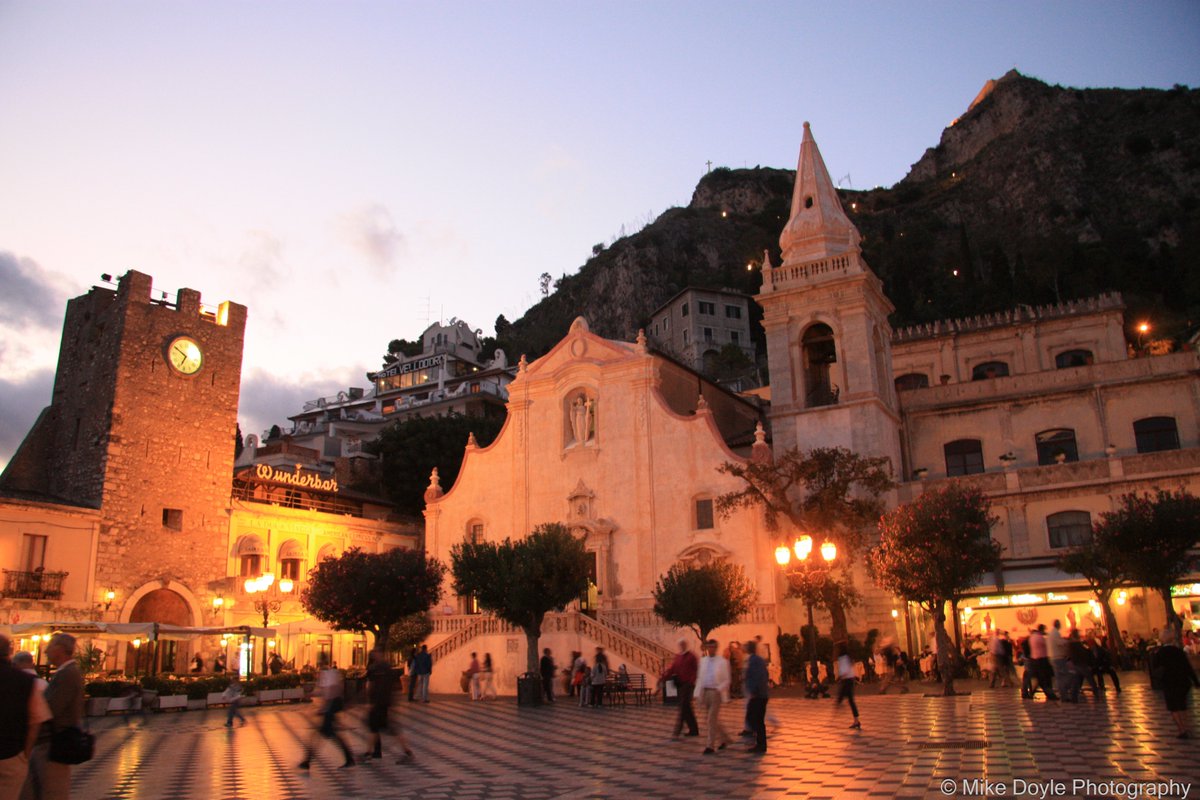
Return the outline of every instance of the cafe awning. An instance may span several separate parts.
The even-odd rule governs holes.
[[[119,623],[96,621],[43,621],[0,626],[0,633],[16,638],[57,633],[66,633],[79,637],[89,637],[131,642],[133,639],[183,641],[193,640],[203,636],[218,636],[270,638],[276,634],[275,629],[250,626],[208,627],[191,627],[149,622]]]

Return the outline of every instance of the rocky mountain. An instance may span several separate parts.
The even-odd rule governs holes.
[[[893,325],[968,315],[1119,290],[1124,293],[1133,318],[1152,310],[1158,331],[1179,337],[1194,331],[1200,307],[1200,91],[1178,86],[1171,90],[1075,89],[1052,86],[1013,71],[987,84],[967,110],[893,188],[842,192],[843,203],[863,234],[864,255],[896,306]],[[562,277],[553,293],[513,322],[498,319],[497,342],[511,354],[541,355],[564,335],[573,317],[583,314],[599,335],[632,340],[652,311],[685,286],[724,287],[754,295],[761,281],[759,270],[764,250],[779,264],[778,236],[787,216],[794,172],[767,168],[732,170],[715,169],[699,182],[688,207],[670,209],[644,229],[601,250],[575,274]]]

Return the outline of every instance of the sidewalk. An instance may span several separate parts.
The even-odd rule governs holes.
[[[1190,784],[1188,797],[1200,796],[1200,739],[1177,740],[1160,695],[1150,692],[1143,675],[1123,673],[1124,692],[1074,705],[1020,700],[1016,690],[990,690],[978,682],[963,682],[960,688],[972,694],[953,698],[923,696],[938,687],[927,683],[905,695],[878,696],[870,685],[859,694],[863,731],[847,730],[851,713],[831,700],[805,701],[790,689],[777,692],[769,707],[783,725],[770,734],[767,756],[746,755],[742,739],[714,756],[702,756],[703,739],[670,739],[675,708],[661,706],[582,710],[564,698],[552,706],[519,709],[512,698],[474,704],[461,695],[435,697],[430,704],[397,703],[396,709],[418,758],[413,764],[395,765],[400,747],[385,739],[386,758],[343,770],[335,745],[322,741],[310,775],[295,768],[312,725],[312,706],[248,709],[248,726],[225,729],[223,711],[155,715],[147,721],[106,718],[93,723],[99,735],[95,760],[74,768],[74,796],[82,798],[356,798],[572,798],[879,797],[920,798],[985,796],[976,779],[1006,786],[1006,796],[1039,797],[1063,783],[1057,797],[1128,797],[1127,788],[1102,781],[1174,781]],[[355,752],[367,750],[362,706],[341,716]],[[741,704],[725,708],[721,720],[731,735],[741,730]],[[1075,791],[1074,778],[1102,784]],[[1192,709],[1193,730],[1200,735],[1200,713]]]

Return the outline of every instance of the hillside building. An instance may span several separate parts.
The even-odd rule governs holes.
[[[741,349],[752,369],[757,358],[751,334],[751,299],[745,295],[731,291],[688,287],[677,294],[653,312],[645,330],[647,338],[653,347],[697,371],[711,376],[715,374],[718,357],[724,347],[731,345]]]

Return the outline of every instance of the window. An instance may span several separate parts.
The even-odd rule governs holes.
[[[972,380],[977,381],[1008,376],[1010,374],[1008,363],[1000,361],[991,361],[976,365],[972,371]]]
[[[262,573],[262,556],[258,554],[247,554],[240,557],[240,575],[243,577],[259,577]]]
[[[685,302],[682,304],[681,311],[681,317],[685,317],[689,316],[689,304]]]
[[[48,539],[47,535],[24,534],[22,538],[22,549],[20,565],[20,571],[31,572],[45,567],[45,555]]]
[[[1057,369],[1071,368],[1091,365],[1094,361],[1094,357],[1091,351],[1084,349],[1075,349],[1058,354],[1055,358],[1055,364]]]
[[[740,306],[725,305],[725,317],[729,319],[742,319],[742,310]]]
[[[670,317],[665,317],[662,322],[663,328],[664,333],[669,332],[670,328]]]
[[[697,530],[708,529],[712,529],[714,525],[713,500],[709,497],[695,500],[695,527]]]
[[[240,565],[239,574],[243,577],[257,577],[262,575],[266,551],[262,541],[258,536],[249,535],[242,538],[239,543],[237,549]]]
[[[684,329],[682,333],[683,333],[683,342],[685,345],[689,343],[689,330]]]
[[[1146,453],[1180,449],[1176,420],[1172,417],[1152,417],[1134,421],[1134,429],[1137,449],[1137,453]]]
[[[293,539],[286,542],[280,547],[278,557],[279,579],[289,579],[297,583],[301,577],[301,563],[304,551],[299,542]]]
[[[484,525],[481,523],[473,523],[469,526],[468,537],[468,541],[473,544],[478,544],[484,542]]]
[[[734,344],[740,344],[740,333],[737,331],[730,331],[730,342]]]
[[[1047,516],[1047,524],[1050,548],[1061,548],[1081,546],[1090,543],[1092,539],[1092,526],[1089,512],[1083,511],[1065,511]]]
[[[897,391],[906,391],[925,388],[929,387],[929,380],[928,376],[922,373],[908,373],[895,378],[894,384]]]
[[[698,305],[700,315],[706,315],[715,316],[715,303],[703,301],[699,301]]]
[[[944,451],[946,466],[946,474],[950,477],[984,473],[984,467],[981,443],[978,439],[961,439],[944,444]]]
[[[1035,438],[1038,456],[1038,464],[1045,465],[1069,461],[1074,462],[1079,461],[1074,429],[1053,429],[1036,434]]]
[[[713,329],[706,326],[703,330],[704,341],[708,342],[712,342],[714,339]]]
[[[162,526],[180,532],[183,528],[183,511],[180,509],[162,508]]]

